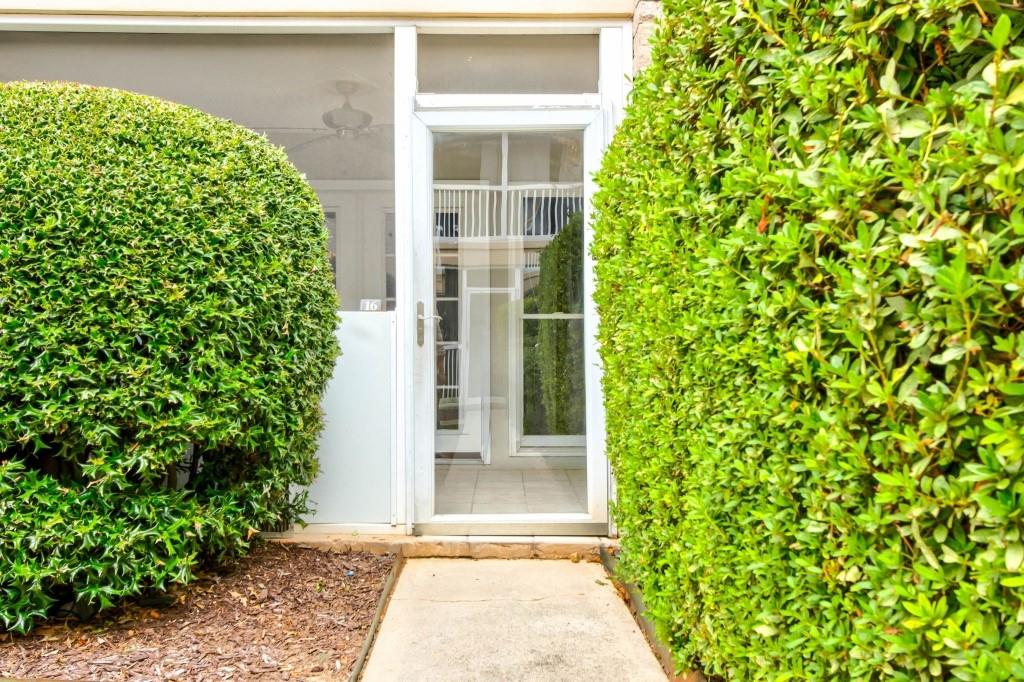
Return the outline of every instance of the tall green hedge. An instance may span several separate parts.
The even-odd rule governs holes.
[[[585,434],[585,402],[583,352],[583,320],[538,320],[538,349],[540,376],[540,395],[546,416],[548,432],[554,434]],[[539,313],[583,313],[583,248],[582,215],[577,213],[568,219],[565,226],[540,254],[540,279],[537,289]]]
[[[321,425],[319,399],[336,358],[336,302],[321,209],[313,191],[280,151],[258,134],[189,108],[126,92],[66,84],[0,83],[0,624],[19,631],[58,608],[87,611],[145,589],[188,580],[198,561],[223,559],[242,551],[254,530],[292,519],[306,507],[292,487],[309,483],[315,471],[316,438]]]
[[[1024,258],[1024,16],[1019,3],[949,0],[917,2],[730,0],[667,0],[651,68],[637,80],[630,110],[601,170],[595,245],[610,455],[617,477],[624,574],[638,583],[662,635],[682,665],[731,679],[1024,679]]]
[[[524,395],[541,399],[526,401],[524,419],[525,433],[542,435],[581,434],[585,432],[584,368],[583,359],[583,320],[541,319],[524,326]],[[576,213],[567,220],[565,226],[540,253],[538,285],[524,299],[524,313],[583,313],[583,249],[582,214]]]

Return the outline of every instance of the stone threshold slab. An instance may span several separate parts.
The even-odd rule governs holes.
[[[601,552],[613,554],[618,552],[618,540],[605,537],[581,536],[479,536],[467,535],[443,536],[366,535],[360,534],[292,532],[282,533],[262,533],[263,537],[270,541],[341,552],[352,551],[376,554],[392,554],[405,558],[535,559],[566,559],[574,561],[601,562]]]

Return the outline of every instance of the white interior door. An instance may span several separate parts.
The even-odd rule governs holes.
[[[417,112],[411,133],[414,161],[413,249],[416,314],[413,355],[415,524],[432,532],[604,532],[607,523],[608,471],[604,455],[595,311],[592,302],[592,264],[589,257],[591,178],[601,151],[601,118],[595,107],[547,110],[438,110]]]

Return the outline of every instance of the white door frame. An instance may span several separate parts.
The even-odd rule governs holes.
[[[586,152],[590,164],[585,179],[585,196],[588,201],[595,189],[590,173],[623,115],[632,73],[632,35],[630,22],[595,21],[581,32],[599,32],[599,95],[568,96],[506,95],[468,96],[459,102],[459,95],[419,95],[417,85],[417,32],[458,32],[456,26],[425,26],[414,21],[394,26],[395,52],[395,207],[398,230],[396,248],[398,302],[395,440],[396,444],[395,517],[407,535],[416,531],[427,532],[428,522],[416,514],[417,483],[424,481],[424,473],[434,476],[430,466],[417,468],[416,452],[432,441],[432,431],[414,430],[417,424],[433,425],[432,408],[425,414],[417,414],[414,385],[416,378],[415,345],[416,302],[414,284],[418,268],[430,267],[430,260],[416,259],[411,232],[414,218],[427,219],[430,212],[414,213],[414,189],[432,202],[430,186],[416,186],[423,175],[413,166],[414,150],[430,149],[430,137],[425,119],[434,111],[495,108],[527,114],[539,106],[551,113],[564,109],[589,109],[601,119],[601,140],[590,139]],[[590,231],[586,231],[585,272],[590,273],[583,285],[586,297],[585,333],[591,341],[585,350],[589,402],[601,408],[587,414],[587,446],[592,456],[601,455],[604,476],[588,478],[588,498],[606,500],[593,514],[580,514],[581,520],[602,521],[608,535],[617,535],[614,520],[608,515],[607,500],[615,496],[615,483],[604,455],[604,424],[603,401],[599,390],[601,369],[594,336],[597,316],[593,297],[593,264],[589,255]],[[490,26],[470,21],[464,27],[476,33],[515,31],[519,33],[549,32],[565,33],[569,27],[551,25],[540,27],[517,22],[501,22]],[[437,533],[484,533],[480,517],[463,530],[456,524],[444,524]],[[578,532],[567,519],[559,517],[553,526],[561,533],[591,532],[594,524],[582,523]],[[494,532],[508,531],[507,525],[498,525]],[[468,118],[473,112],[463,110],[463,115]],[[568,117],[581,115],[570,111]],[[602,477],[608,486],[600,486]]]
[[[594,185],[592,177],[600,161],[604,140],[604,116],[591,97],[582,96],[575,103],[567,97],[551,108],[534,108],[531,97],[502,97],[502,104],[511,108],[455,108],[458,96],[447,97],[436,95],[430,100],[436,107],[416,111],[411,118],[412,184],[412,234],[413,290],[417,308],[421,301],[425,312],[423,344],[418,344],[416,331],[405,336],[413,360],[408,385],[415,387],[413,398],[413,521],[419,526],[428,525],[431,532],[457,533],[483,528],[486,535],[499,528],[507,532],[541,532],[537,527],[549,527],[553,532],[564,525],[566,535],[579,528],[608,525],[608,469],[604,450],[603,405],[596,335],[597,315],[592,302],[593,284],[593,263],[589,255],[592,233],[590,218]],[[584,244],[585,339],[587,426],[587,512],[574,513],[514,514],[434,514],[434,353],[433,282],[431,276],[433,267],[432,174],[433,132],[510,131],[520,130],[578,130],[583,132],[584,211],[585,215]]]

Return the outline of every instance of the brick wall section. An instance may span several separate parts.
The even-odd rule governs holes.
[[[634,62],[634,73],[641,71],[650,64],[650,39],[654,31],[656,20],[661,16],[662,8],[660,0],[637,0],[634,11],[633,32]]]

